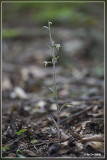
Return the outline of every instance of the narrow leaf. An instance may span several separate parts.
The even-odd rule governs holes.
[[[54,54],[52,61],[55,62],[56,60],[56,56]]]
[[[55,92],[53,88],[49,87],[48,88],[49,90],[53,92]]]
[[[50,87],[47,88],[52,92],[50,96],[53,97],[57,96],[56,95],[54,89]]]
[[[15,134],[20,135],[22,133],[20,132],[15,132]]]
[[[9,147],[5,146],[3,146],[2,149],[3,152],[7,152],[5,151],[9,150]]]
[[[16,150],[16,154],[21,153],[22,153],[22,151],[18,149]]]
[[[55,96],[54,92],[53,94],[52,92],[49,96],[52,98],[56,97]]]
[[[31,143],[40,143],[36,140],[32,140]]]
[[[65,103],[67,104],[63,104],[60,108],[60,113],[62,109],[66,106],[70,104],[71,103]]]
[[[58,132],[59,128],[57,124],[57,123],[53,117],[54,116],[48,115],[52,120],[54,123],[57,129]]]
[[[26,129],[22,129],[17,132],[14,133],[18,135],[22,134],[28,130]]]
[[[52,47],[48,45],[49,48],[52,52]]]
[[[21,129],[20,132],[24,132],[28,130],[25,128],[26,129]]]

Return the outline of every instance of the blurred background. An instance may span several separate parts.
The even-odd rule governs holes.
[[[43,61],[50,61],[52,57],[50,51],[48,47],[49,39],[49,35],[43,28],[44,24],[46,26],[49,19],[52,23],[52,36],[56,43],[61,44],[60,51],[55,53],[59,55],[59,60],[56,68],[57,80],[58,96],[67,98],[78,97],[99,96],[103,96],[104,72],[104,3],[95,2],[83,2],[57,3],[52,2],[44,3],[43,2],[37,3],[26,3],[19,2],[15,3],[2,2],[2,62],[3,80],[2,85],[4,102],[5,100],[7,104],[7,100],[19,98],[24,99],[32,97],[33,99],[44,97],[48,97],[49,91],[45,87],[49,86],[53,86],[52,65],[45,67]]]

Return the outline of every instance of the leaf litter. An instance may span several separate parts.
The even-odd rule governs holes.
[[[43,68],[42,63],[45,58],[48,62],[50,58],[49,54],[44,55],[40,57],[40,62],[38,62],[38,58],[37,54],[40,53],[46,52],[45,48],[37,48],[37,52],[32,51],[31,58],[30,55],[26,56],[26,51],[29,50],[29,45],[25,45],[26,49],[24,50],[23,54],[20,54],[20,59],[18,53],[13,56],[6,58],[4,55],[3,60],[3,101],[2,114],[3,112],[2,121],[2,157],[17,157],[21,158],[26,157],[92,157],[104,157],[104,99],[103,95],[104,89],[103,83],[104,84],[102,72],[100,73],[94,70],[90,70],[91,65],[96,66],[93,61],[89,62],[79,60],[78,66],[80,65],[80,70],[71,64],[69,64],[67,70],[62,66],[57,65],[56,69],[58,90],[59,104],[62,108],[60,116],[61,142],[60,145],[57,141],[57,129],[55,124],[49,116],[52,115],[55,120],[57,120],[56,107],[54,97],[50,97],[48,96],[51,90],[54,94],[53,86],[52,69],[51,65],[47,66],[47,68]],[[10,52],[13,54],[14,47],[10,42],[11,48]],[[79,58],[78,55],[71,58],[78,61]],[[20,46],[17,41],[14,41],[16,48]],[[31,41],[32,50],[33,49],[34,43],[35,42]],[[50,88],[50,91],[43,87],[46,86]],[[22,64],[22,58],[23,60],[25,56],[26,58]]]

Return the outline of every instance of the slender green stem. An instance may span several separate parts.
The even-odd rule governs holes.
[[[52,48],[53,64],[53,72],[54,86],[55,95],[57,110],[57,122],[58,130],[57,128],[58,136],[58,140],[60,143],[60,114],[58,102],[57,93],[56,80],[56,75],[55,68],[55,64],[56,62],[54,60],[55,52],[54,51],[54,47],[56,46],[53,45]],[[52,39],[50,27],[50,23],[49,25],[49,35],[51,44],[53,44],[53,40]]]
[[[60,123],[59,110],[58,100],[57,95],[57,91],[56,82],[56,78],[55,65],[55,61],[53,64],[53,72],[54,84],[55,96],[57,108],[57,118],[58,132],[58,139],[60,142]]]

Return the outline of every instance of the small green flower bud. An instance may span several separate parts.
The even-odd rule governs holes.
[[[47,29],[45,30],[49,31],[49,28],[47,26],[43,26],[43,29]]]
[[[55,44],[56,47],[59,51],[59,48],[62,46],[59,44]]]
[[[53,23],[48,21],[48,24],[51,25],[53,25],[51,24]]]

